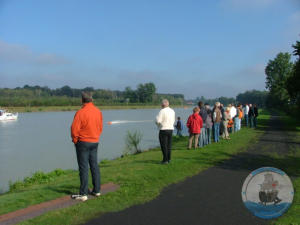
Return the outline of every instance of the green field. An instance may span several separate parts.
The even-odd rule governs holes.
[[[214,143],[200,150],[186,150],[187,146],[187,137],[178,138],[174,138],[174,144],[172,154],[172,162],[167,165],[161,165],[160,163],[162,156],[159,148],[153,149],[144,153],[135,155],[131,155],[111,161],[103,161],[100,165],[102,177],[102,183],[114,182],[122,187],[116,192],[105,195],[100,198],[91,200],[68,208],[47,213],[34,219],[20,223],[23,224],[69,224],[80,224],[92,218],[97,215],[111,211],[116,211],[121,210],[133,205],[143,203],[151,200],[158,196],[164,187],[183,180],[187,177],[192,176],[240,152],[245,151],[248,145],[252,144],[258,140],[258,136],[264,132],[260,129],[256,130],[245,128],[231,136],[231,140],[223,140],[218,143]],[[77,192],[79,185],[78,171],[67,171],[63,173],[58,172],[58,176],[41,174],[34,175],[33,179],[27,179],[25,183],[20,183],[16,184],[11,192],[4,194],[0,196],[0,214],[2,214],[62,196]],[[269,115],[261,115],[259,119],[259,124],[266,124],[269,118]]]

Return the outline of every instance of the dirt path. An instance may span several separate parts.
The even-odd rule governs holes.
[[[244,153],[239,154],[224,162],[182,182],[168,187],[154,200],[142,205],[134,206],[120,212],[108,213],[87,223],[87,225],[99,224],[104,225],[181,225],[197,225],[201,224],[206,225],[259,225],[268,224],[268,221],[260,219],[252,215],[244,206],[241,197],[241,190],[243,182],[250,172],[260,167],[277,165],[269,154],[270,153],[282,155],[287,154],[290,145],[299,144],[293,142],[288,133],[283,131],[283,125],[278,117],[274,116],[269,120],[269,125],[259,141],[255,143]]]

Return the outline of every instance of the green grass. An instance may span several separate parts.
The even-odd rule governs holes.
[[[100,165],[102,178],[102,183],[113,182],[120,185],[120,189],[118,191],[102,196],[98,199],[92,199],[86,202],[64,209],[52,211],[34,219],[22,222],[21,224],[52,224],[67,225],[83,223],[92,218],[107,212],[122,210],[133,205],[140,204],[151,200],[158,196],[164,187],[183,180],[219,163],[220,162],[229,158],[233,155],[246,150],[248,145],[252,144],[258,140],[258,136],[264,132],[259,129],[256,130],[245,128],[240,131],[232,135],[230,141],[223,140],[218,143],[214,143],[200,150],[186,150],[188,141],[187,137],[177,138],[175,136],[172,153],[172,162],[167,165],[161,165],[160,162],[162,157],[160,149],[157,148],[137,155],[131,155],[111,161],[104,160]],[[78,172],[74,171],[66,171],[66,173],[46,181],[46,183],[42,183],[37,180],[29,185],[20,185],[12,191],[6,194],[0,195],[0,214],[2,214],[62,196],[78,192],[79,183]],[[269,115],[261,115],[259,118],[259,124],[265,125],[269,119]]]
[[[289,152],[290,152],[288,156],[284,158],[278,158],[278,161],[282,161],[285,165],[288,174],[292,174],[292,180],[295,192],[293,203],[290,209],[281,217],[273,222],[272,224],[281,225],[300,225],[300,120],[296,117],[286,115],[282,113],[282,119],[285,125],[285,131],[288,132],[289,137],[289,141],[295,143],[289,148]]]

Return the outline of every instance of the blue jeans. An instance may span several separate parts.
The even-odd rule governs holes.
[[[213,127],[214,129],[214,138],[215,142],[219,142],[219,138],[220,128],[220,122],[218,123],[214,123]]]
[[[82,195],[88,195],[88,176],[89,166],[90,164],[91,176],[92,174],[93,192],[95,193],[99,193],[100,191],[100,169],[97,162],[97,153],[98,143],[83,142],[79,142],[75,145],[76,149],[77,159],[79,169],[80,183],[80,189],[79,194]]]
[[[245,124],[248,128],[248,115],[246,113],[244,117],[245,121]]]
[[[177,136],[182,136],[182,130],[177,129]]]
[[[237,132],[239,129],[239,119],[240,118],[236,117],[234,119],[234,132]]]
[[[210,144],[211,144],[212,132],[212,128],[206,128],[206,138],[207,136],[206,140],[207,142],[205,143]]]
[[[249,117],[250,127],[251,128],[255,127],[254,126],[254,118],[253,117]]]
[[[198,144],[200,148],[205,146],[207,141],[206,140],[206,128],[201,128],[201,132],[199,138],[199,143]]]

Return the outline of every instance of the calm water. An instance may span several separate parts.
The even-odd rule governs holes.
[[[70,128],[75,112],[39,112],[35,113],[20,113],[18,121],[0,122],[0,192],[7,191],[9,181],[21,180],[26,177],[37,171],[49,172],[57,168],[68,169],[78,169],[77,164],[74,145],[71,141],[70,134]],[[154,123],[154,119],[160,109],[148,109],[140,110],[103,110],[104,127],[98,150],[98,160],[118,158],[122,154],[125,148],[125,137],[127,131],[139,131],[144,135],[141,144],[142,149],[146,149],[158,146],[158,131]],[[185,124],[189,114],[191,114],[192,109],[175,108],[176,116],[180,116]],[[107,124],[108,121],[121,121],[123,122],[110,125]]]

